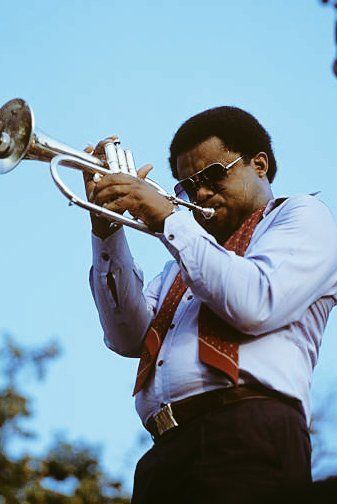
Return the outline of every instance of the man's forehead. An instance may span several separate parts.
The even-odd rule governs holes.
[[[214,136],[200,143],[188,151],[179,155],[177,158],[177,170],[179,178],[184,178],[203,169],[205,167],[215,162],[226,162],[228,157],[229,151],[224,145],[221,139]]]

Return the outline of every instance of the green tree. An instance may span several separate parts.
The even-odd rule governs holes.
[[[11,457],[11,443],[18,438],[31,437],[35,435],[24,428],[25,420],[32,417],[31,400],[22,388],[25,374],[34,372],[34,378],[40,380],[44,378],[49,362],[59,356],[60,351],[56,343],[50,343],[41,348],[26,348],[18,344],[10,335],[4,335],[0,348],[0,503],[13,504],[52,504],[57,503],[64,504],[126,504],[131,501],[125,496],[120,482],[115,480],[103,470],[99,460],[99,453],[94,447],[81,443],[72,443],[62,438],[56,439],[51,447],[41,456],[24,455],[17,457]],[[68,491],[59,492],[60,481]]]

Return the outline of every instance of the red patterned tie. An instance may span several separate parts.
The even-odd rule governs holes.
[[[238,359],[239,351],[239,345],[237,341],[239,333],[213,312],[206,305],[202,304],[200,310],[198,322],[199,338],[199,355],[200,361],[222,371],[237,384],[239,375]],[[143,350],[140,359],[133,395],[141,390],[153,370],[158,354],[179,303],[187,288],[179,271],[156,317],[149,328],[144,340]],[[255,211],[225,243],[224,248],[233,251],[238,255],[243,256],[250,242],[253,233],[263,214],[265,207]]]

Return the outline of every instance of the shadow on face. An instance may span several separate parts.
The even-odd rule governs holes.
[[[273,197],[268,179],[266,175],[268,168],[268,158],[266,154],[261,152],[249,160],[243,159],[237,162],[216,185],[209,186],[205,184],[199,187],[196,196],[196,203],[201,206],[216,208],[215,216],[209,220],[203,219],[199,214],[195,214],[196,220],[222,244],[241,224],[252,212],[264,205]],[[213,163],[222,163],[225,167],[243,153],[233,152],[226,148],[221,140],[217,137],[212,137],[199,144],[189,151],[178,156],[177,161],[177,171],[180,180],[191,176]]]

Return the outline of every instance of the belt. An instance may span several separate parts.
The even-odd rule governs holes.
[[[171,403],[161,405],[161,409],[149,419],[145,426],[150,433],[155,442],[163,435],[163,434],[196,418],[204,414],[220,408],[224,406],[244,400],[253,399],[277,399],[293,407],[303,415],[303,409],[300,401],[258,384],[252,385],[244,385],[237,387],[222,388],[196,395]]]

